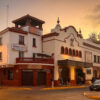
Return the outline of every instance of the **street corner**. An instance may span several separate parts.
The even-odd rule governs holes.
[[[84,92],[83,95],[90,99],[100,100],[100,91],[86,91],[88,92]]]

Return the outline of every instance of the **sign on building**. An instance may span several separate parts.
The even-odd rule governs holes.
[[[12,48],[13,50],[22,51],[27,51],[27,47],[25,45],[13,44],[12,43]]]

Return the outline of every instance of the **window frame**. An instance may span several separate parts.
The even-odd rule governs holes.
[[[2,45],[2,37],[0,37],[0,45]]]
[[[36,38],[33,38],[32,41],[32,46],[35,47],[36,47]]]
[[[0,60],[2,60],[2,52],[0,52]]]
[[[62,45],[61,50],[61,54],[64,54],[64,47]]]
[[[67,56],[69,52],[67,46],[65,49],[65,53]]]
[[[98,56],[94,55],[94,63],[98,62],[97,61],[97,57]]]
[[[24,58],[24,51],[19,51],[19,58]]]
[[[8,80],[13,80],[14,76],[13,75],[13,69],[8,69]]]
[[[19,43],[20,45],[24,45],[24,36],[23,35],[19,35]]]

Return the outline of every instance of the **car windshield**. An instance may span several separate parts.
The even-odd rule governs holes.
[[[100,85],[100,80],[97,80],[93,83],[95,84],[99,83]]]

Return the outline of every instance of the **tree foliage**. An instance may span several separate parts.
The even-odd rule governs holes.
[[[99,34],[93,33],[91,35],[90,33],[89,39],[93,42],[97,44],[100,44],[100,32]]]

